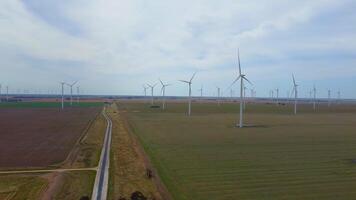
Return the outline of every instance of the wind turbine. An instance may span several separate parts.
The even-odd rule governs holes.
[[[6,100],[8,103],[9,99],[9,88],[10,87],[6,86]]]
[[[70,104],[72,107],[73,97],[73,86],[79,81],[76,81],[71,84],[67,84],[67,82],[66,85],[68,85],[70,88]]]
[[[192,81],[194,78],[196,74],[196,72],[195,72],[189,81],[183,80],[178,80],[180,81],[188,84],[189,86],[189,93],[188,91],[189,96],[188,105],[188,116],[192,115],[191,114],[191,89]]]
[[[216,86],[217,90],[217,98],[218,106],[220,106],[220,87]]]
[[[197,91],[200,91],[200,96],[202,99],[203,95],[203,86],[201,86],[201,88]]]
[[[330,107],[331,103],[331,91],[329,88],[328,93],[328,107]]]
[[[240,81],[240,113],[239,124],[237,124],[238,127],[243,128],[243,110],[244,94],[243,96],[244,90],[243,92],[244,85],[244,81],[245,79],[248,83],[253,84],[247,79],[245,74],[242,74],[241,70],[240,59],[239,52],[239,48],[238,50],[238,61],[239,73],[237,77],[233,82],[230,87],[235,84],[239,79]]]
[[[276,103],[278,107],[279,104],[279,88],[277,88],[276,91]]]
[[[158,84],[156,83],[152,85],[148,84],[146,84],[150,87],[148,88],[151,88],[151,105],[155,104],[154,103],[154,87]]]
[[[61,92],[62,96],[61,97],[61,107],[63,111],[64,108],[64,84],[67,84],[64,82],[60,82],[61,86]]]
[[[337,95],[338,93],[338,104],[342,103],[341,102],[341,93],[339,89]]]
[[[295,79],[294,74],[292,74],[293,82],[293,88],[292,93],[294,92],[295,99],[294,102],[294,113],[296,116],[297,112],[297,103],[298,93],[297,89],[298,85],[296,83]]]
[[[316,109],[316,88],[314,84],[313,89],[313,108],[315,112]]]
[[[77,86],[77,102],[79,105],[79,95],[80,91],[79,93],[80,88],[81,87]]]
[[[142,86],[144,90],[144,94],[146,98],[147,95],[147,90],[149,87],[144,86],[146,85],[142,85]]]
[[[161,90],[162,94],[162,99],[163,97],[162,102],[162,109],[164,110],[166,106],[165,93],[165,88],[168,86],[170,86],[170,84],[164,84],[160,78],[159,80],[162,86]]]

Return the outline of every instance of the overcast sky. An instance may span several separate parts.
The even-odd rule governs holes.
[[[268,96],[269,90],[279,88],[283,97],[292,87],[292,72],[300,86],[300,97],[307,96],[314,83],[317,87],[319,96],[327,96],[327,89],[331,88],[333,96],[340,89],[343,97],[356,98],[356,2],[352,0],[271,0],[267,1],[255,0],[175,0],[156,0],[152,1],[142,0],[22,0],[0,0],[0,84],[4,87],[8,85],[12,93],[25,90],[47,92],[48,90],[59,92],[59,81],[77,81],[85,94],[143,94],[142,84],[158,82],[158,78],[174,85],[167,89],[167,95],[187,95],[187,86],[177,79],[189,79],[194,72],[198,72],[193,84],[193,94],[198,95],[198,89],[203,85],[205,95],[216,95],[216,86],[223,88],[224,94],[228,94],[227,89],[237,75],[236,60],[237,48],[240,48],[241,63],[243,71],[252,82],[258,96]],[[233,88],[237,94],[238,85]],[[155,92],[159,95],[159,87]]]

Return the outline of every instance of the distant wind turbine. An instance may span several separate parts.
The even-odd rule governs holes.
[[[197,91],[200,91],[200,97],[203,97],[203,86],[201,84],[201,88]]]
[[[315,85],[313,85],[313,109],[315,112],[316,108],[316,91],[317,93]]]
[[[278,107],[279,104],[279,88],[277,88],[276,91],[276,103]]]
[[[63,111],[64,107],[64,84],[67,84],[64,82],[60,82],[61,86],[61,108]]]
[[[332,106],[331,105],[331,91],[329,88],[328,93],[328,107]]]
[[[150,87],[148,88],[151,88],[151,105],[155,104],[154,103],[154,87],[158,84],[156,83],[152,85],[148,84],[146,84]]]
[[[297,89],[298,85],[296,83],[295,79],[294,74],[292,74],[293,82],[293,88],[292,93],[294,93],[294,99],[295,97],[294,102],[294,113],[296,116],[297,112],[297,105],[298,91]]]
[[[235,84],[239,79],[240,81],[240,114],[239,123],[237,125],[238,127],[243,128],[243,111],[244,93],[244,81],[245,79],[248,83],[252,84],[246,77],[246,75],[242,74],[241,69],[240,58],[239,53],[239,49],[238,52],[238,61],[239,73],[237,77],[233,82],[230,87]]]
[[[341,102],[341,93],[339,89],[337,95],[338,93],[338,104],[342,103]]]
[[[9,88],[10,87],[6,86],[6,100],[8,103],[9,99]]]
[[[220,105],[220,87],[216,87],[217,89],[217,101],[219,107]]]
[[[66,85],[68,85],[70,88],[70,104],[72,107],[73,99],[73,86],[79,81],[76,81],[71,84],[67,84],[67,82]]]
[[[192,115],[191,114],[191,89],[192,81],[194,78],[196,74],[196,71],[192,76],[190,80],[189,81],[183,80],[178,80],[180,81],[188,84],[189,88],[188,95],[189,93],[188,108],[188,116]]]
[[[172,85],[170,84],[164,84],[160,78],[159,80],[162,86],[161,90],[162,94],[162,109],[164,110],[166,106],[165,91],[166,87]]]
[[[146,98],[147,94],[147,90],[149,87],[144,86],[146,85],[142,85],[142,86],[144,90],[144,95]]]
[[[78,85],[77,88],[77,102],[79,105],[79,97],[80,99],[79,95],[80,91],[80,87]]]

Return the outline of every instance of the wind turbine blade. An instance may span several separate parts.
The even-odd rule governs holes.
[[[158,84],[156,82],[152,87],[154,87]]]
[[[150,87],[154,87],[152,85],[148,84],[146,84]]]
[[[158,79],[163,87],[163,85],[164,85],[162,81],[160,80],[162,79]]]
[[[197,72],[195,72],[191,78],[190,81],[191,83],[194,78]]]
[[[240,76],[238,76],[229,87],[230,88],[242,77]]]
[[[183,80],[179,80],[179,81],[184,82],[189,84],[191,82]]]
[[[245,80],[252,85],[253,85],[247,78],[243,77],[244,81]]]
[[[296,86],[296,84],[294,74],[292,74],[292,75],[294,86]]]
[[[240,77],[242,73],[241,70],[240,58],[239,53],[239,48],[238,51],[238,61],[239,73]]]

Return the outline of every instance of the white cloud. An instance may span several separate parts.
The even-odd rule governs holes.
[[[22,70],[27,72],[30,78],[35,68],[26,67],[25,61],[19,61],[19,54],[34,58],[34,66],[37,60],[46,60],[45,64],[40,63],[42,69],[54,71],[58,76],[48,75],[58,79],[71,79],[80,78],[91,87],[93,92],[99,92],[101,86],[89,82],[94,80],[126,86],[119,88],[115,85],[106,89],[115,93],[123,92],[127,93],[140,91],[141,83],[164,75],[167,80],[175,80],[177,76],[191,73],[196,70],[206,74],[225,74],[210,78],[217,83],[228,82],[234,69],[233,65],[237,47],[243,48],[241,53],[246,72],[251,73],[251,77],[256,80],[265,80],[264,74],[272,74],[273,70],[283,70],[285,73],[277,73],[276,78],[284,76],[294,70],[300,72],[302,76],[309,76],[304,72],[312,64],[316,70],[325,68],[326,62],[296,62],[290,58],[290,53],[306,51],[330,51],[334,49],[355,53],[356,41],[353,36],[356,31],[352,30],[348,35],[311,33],[298,36],[292,31],[301,31],[305,25],[322,14],[352,4],[350,0],[338,1],[334,0],[296,1],[276,0],[272,1],[242,0],[208,1],[204,0],[190,1],[186,0],[178,1],[109,0],[105,1],[87,0],[69,1],[62,5],[58,12],[76,25],[80,31],[78,35],[69,33],[58,26],[43,19],[41,15],[36,15],[20,1],[12,0],[2,0],[0,4],[0,52],[7,52],[1,56],[0,64],[10,64],[20,66]],[[348,61],[342,69],[345,73],[339,73],[340,77],[349,76],[355,61]],[[16,73],[8,66],[0,65],[10,76]],[[272,63],[258,62],[259,58],[272,60]],[[321,72],[320,77],[325,77],[327,73]],[[0,75],[3,80],[6,75]]]

